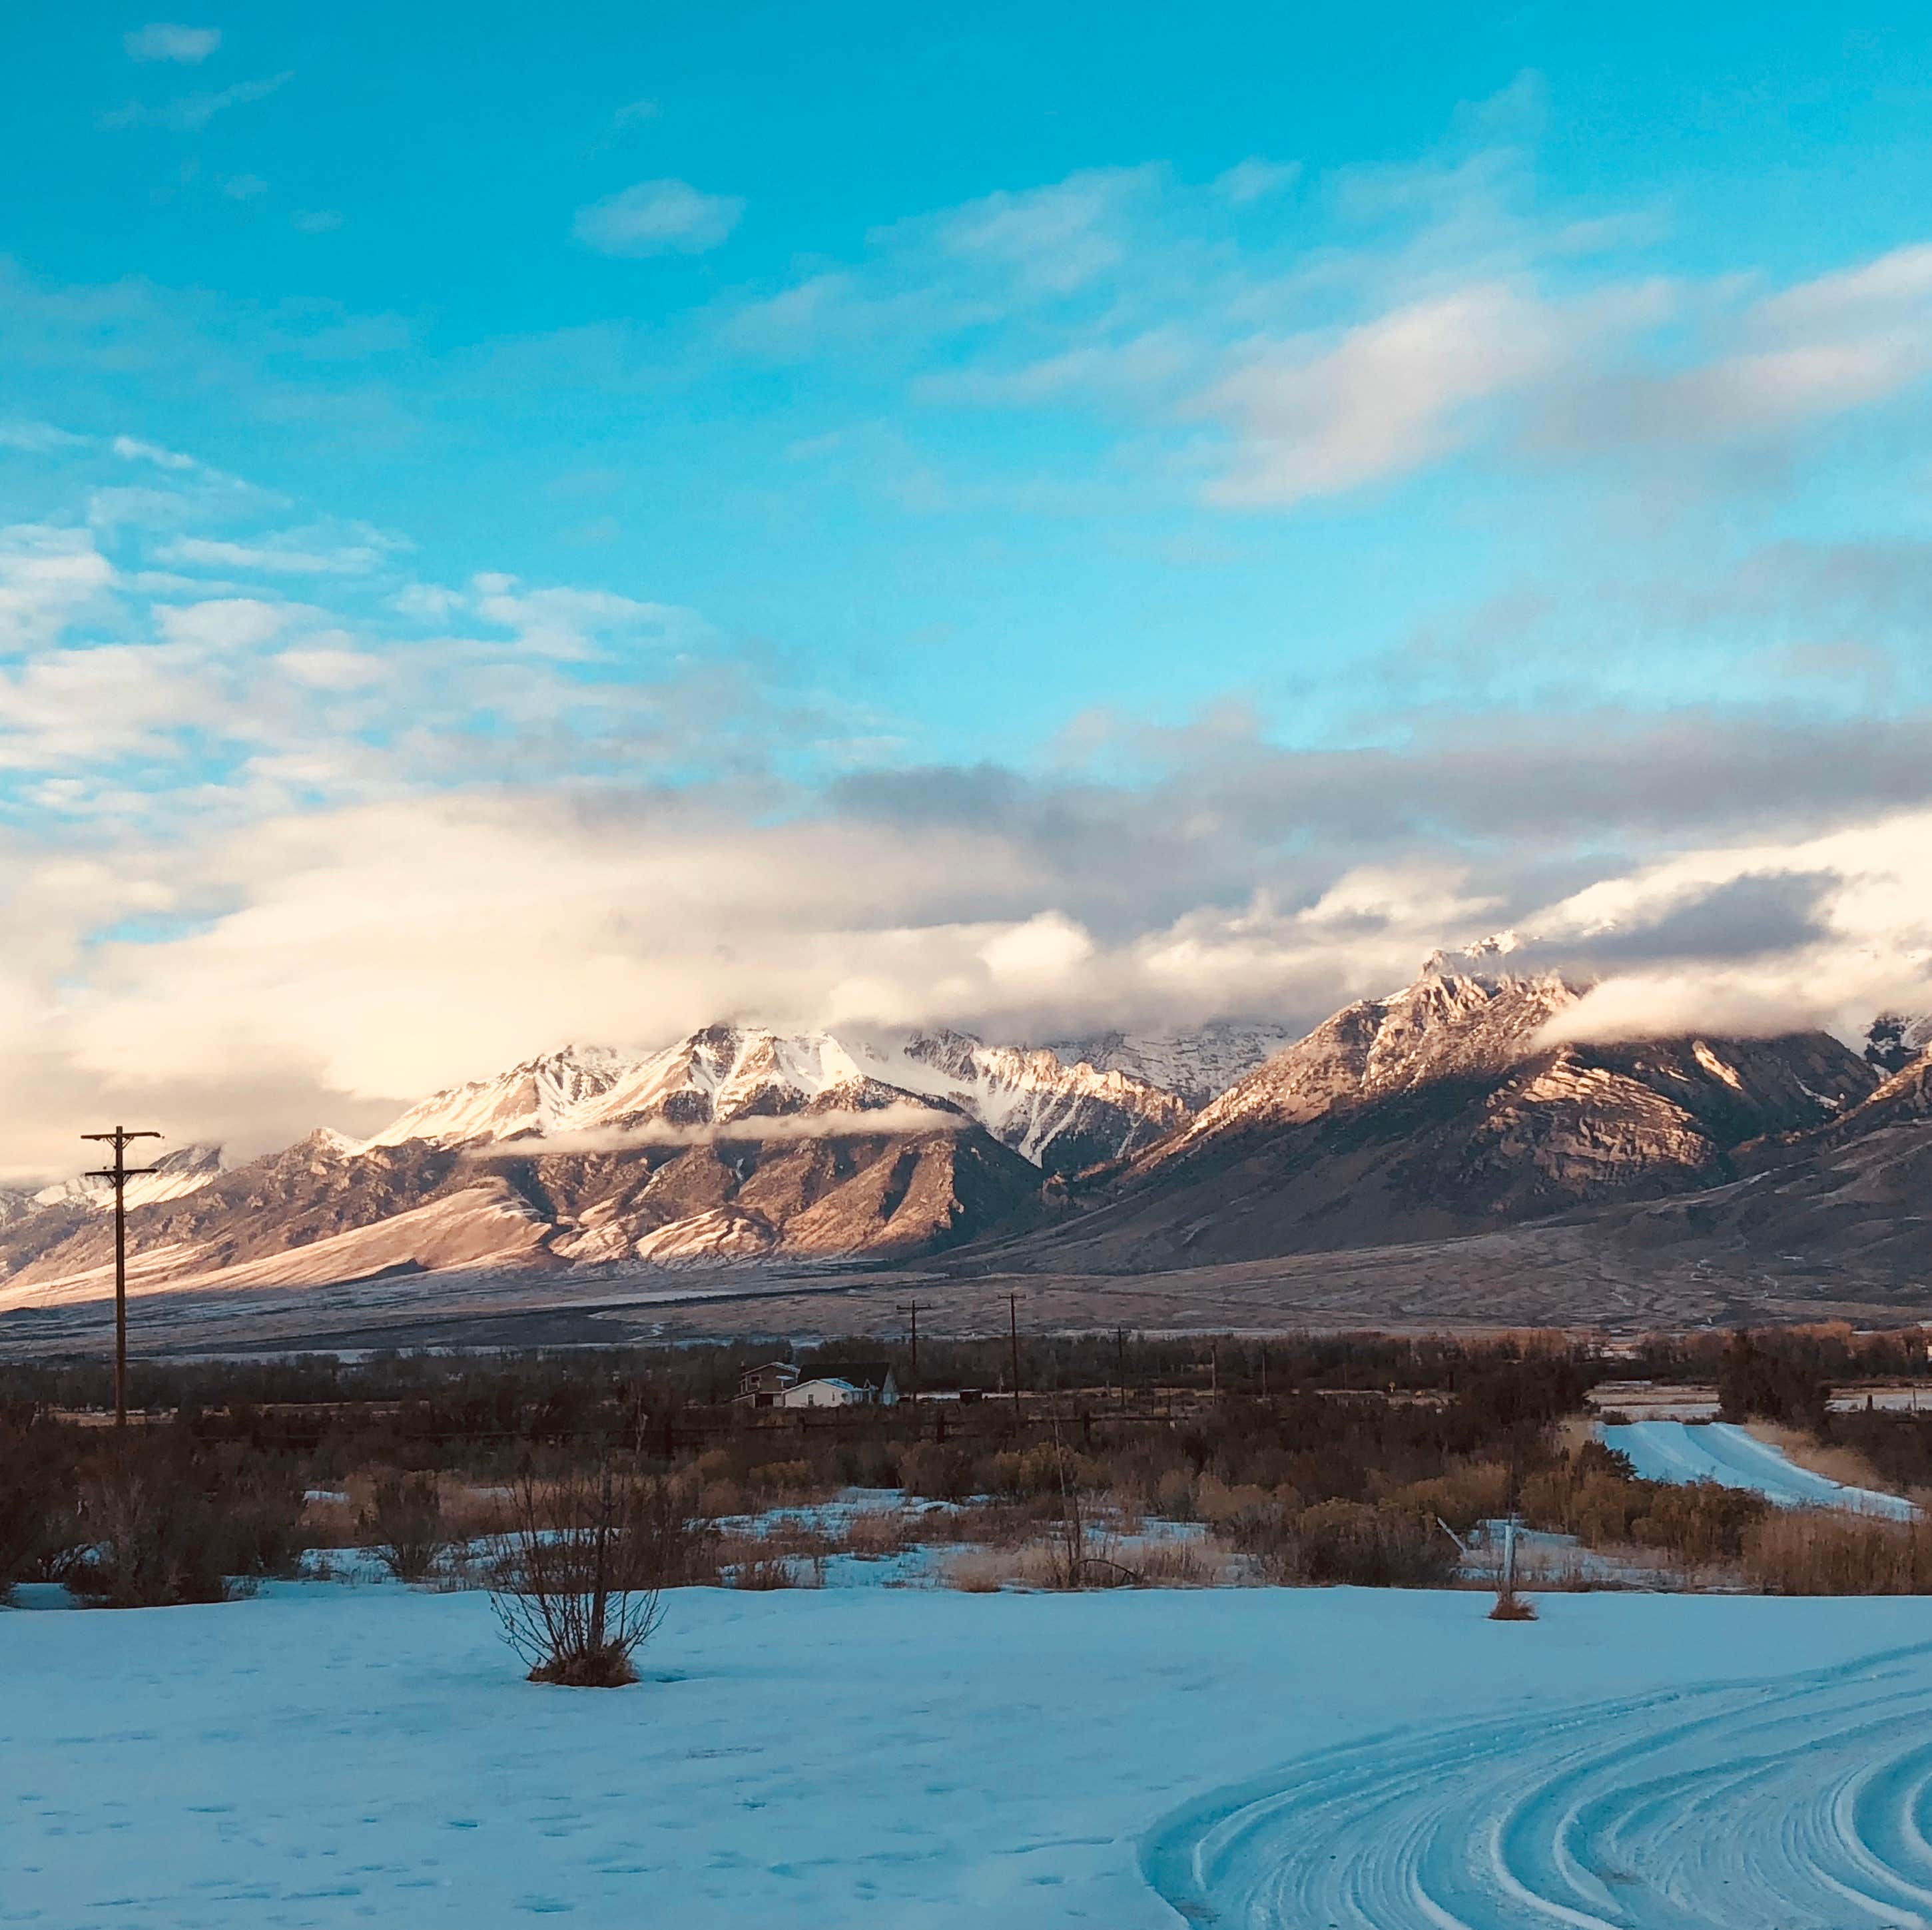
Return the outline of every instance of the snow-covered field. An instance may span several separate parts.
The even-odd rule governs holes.
[[[1060,1596],[869,1589],[764,1595],[679,1592],[638,1688],[616,1693],[546,1690],[520,1681],[481,1597],[308,1583],[224,1607],[130,1613],[0,1614],[0,1921],[54,1926],[500,1925],[557,1914],[588,1925],[982,1926],[1230,1925],[1431,1926],[1908,1924],[1931,1913],[1932,1625],[1921,1601],[1606,1595],[1546,1597],[1537,1624],[1490,1624],[1480,1594],[1256,1589]]]
[[[1674,1483],[1710,1481],[1726,1487],[1755,1490],[1779,1506],[1827,1506],[1905,1520],[1916,1513],[1912,1503],[1902,1497],[1868,1489],[1845,1486],[1795,1464],[1778,1448],[1728,1423],[1688,1424],[1682,1421],[1660,1420],[1599,1427],[1600,1438],[1628,1457],[1637,1475],[1645,1479]]]

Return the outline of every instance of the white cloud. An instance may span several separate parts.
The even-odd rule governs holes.
[[[154,551],[155,560],[164,563],[262,572],[271,574],[363,575],[378,567],[385,560],[383,548],[374,543],[332,547],[299,547],[300,532],[292,538],[268,539],[256,544],[194,537],[182,537]]]
[[[592,248],[613,255],[642,257],[666,253],[703,253],[722,245],[736,227],[746,205],[741,197],[706,194],[680,179],[664,179],[643,182],[578,211],[572,228],[577,239]]]
[[[1214,185],[1229,202],[1243,207],[1285,191],[1298,181],[1303,171],[1299,163],[1277,164],[1258,156],[1248,158],[1228,169],[1216,178]]]
[[[165,62],[197,65],[217,50],[223,37],[220,29],[153,23],[124,35],[124,45],[128,57],[138,62]]]
[[[34,1051],[58,1050],[80,1090],[134,1067],[178,1135],[221,1135],[260,1100],[266,1067],[282,1082],[278,1130],[358,1120],[357,1106],[404,1100],[578,1036],[648,1046],[722,1017],[796,1025],[962,1021],[1010,1037],[1153,1013],[1182,1021],[1232,1010],[1310,1019],[1336,1003],[1405,982],[1435,944],[1469,937],[1494,911],[1491,891],[1426,866],[1358,869],[1300,910],[1258,897],[1234,911],[1205,906],[1108,936],[1040,899],[1057,887],[1031,854],[1004,833],[954,825],[891,826],[833,816],[760,825],[703,798],[467,791],[264,819],[190,851],[115,846],[95,896],[112,907],[139,890],[176,908],[210,907],[172,938],[94,947],[77,978],[70,950],[50,941],[46,979],[28,996]],[[1840,877],[1828,939],[1802,960],[1743,961],[1718,972],[1620,974],[1565,1020],[1567,1036],[1858,1020],[1922,977],[1932,934],[1932,818],[1923,813],[1857,826],[1777,854]],[[1762,866],[1765,849],[1741,845],[1628,875],[1550,911],[1552,929]],[[0,1163],[20,1163],[49,1139],[38,1121],[0,1121]],[[92,902],[77,889],[62,916],[71,932]],[[0,1046],[0,1077],[20,1064],[19,1041]]]
[[[195,458],[126,434],[116,435],[110,446],[114,454],[124,460],[146,461],[160,467],[177,471],[191,471],[200,467]]]
[[[99,598],[113,581],[113,569],[86,530],[37,525],[18,525],[0,530],[0,650],[10,653],[33,650],[50,644],[70,622]]]
[[[521,589],[514,578],[491,573],[475,578],[476,612],[487,621],[513,631],[525,649],[562,659],[590,655],[599,639],[646,634],[689,637],[698,626],[692,613],[674,606],[644,602],[610,593],[566,588]]]
[[[222,652],[248,650],[281,635],[291,620],[291,613],[281,606],[255,599],[232,596],[178,606],[158,606],[154,614],[158,626],[167,641]]]
[[[1415,304],[1354,329],[1330,347],[1292,344],[1268,349],[1219,384],[1197,406],[1228,428],[1235,445],[1230,468],[1208,491],[1213,501],[1242,506],[1292,504],[1306,497],[1336,494],[1415,469],[1444,455],[1472,431],[1467,412],[1475,404],[1546,377],[1565,350],[1559,317],[1528,294],[1506,286],[1472,287]]]
[[[932,231],[943,250],[988,265],[1025,287],[1053,295],[1066,295],[1122,263],[1128,246],[1127,211],[1132,202],[1156,179],[1158,170],[1083,171],[1051,186],[1015,192],[998,192],[962,206],[932,224]],[[920,224],[908,224],[908,233],[916,233]]]
[[[16,419],[0,422],[0,447],[24,453],[37,454],[86,447],[87,439],[46,423]]]
[[[100,116],[98,125],[110,131],[148,126],[178,134],[200,132],[220,113],[235,106],[253,103],[272,95],[294,77],[290,71],[274,76],[238,83],[221,90],[196,92],[158,106],[133,101]]]
[[[1687,969],[1666,965],[1612,972],[1552,1029],[1552,1037],[1630,1037],[1704,1029],[1766,1033],[1801,1025],[1822,1027],[1852,1037],[1880,1009],[1920,1010],[1932,1004],[1932,811],[1900,813],[1814,838],[1697,850],[1592,885],[1526,921],[1540,938],[1580,945],[1642,929],[1740,880],[1789,875],[1826,881],[1815,908],[1818,928],[1807,942],[1766,955]]]

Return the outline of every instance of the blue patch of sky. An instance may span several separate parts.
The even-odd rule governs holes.
[[[1783,677],[1748,613],[1697,615],[1637,592],[1655,575],[1694,584],[1768,542],[1914,539],[1912,425],[1867,420],[1694,489],[1680,510],[1591,461],[1497,460],[1492,440],[1333,496],[1231,511],[1203,501],[1214,431],[1177,405],[1205,374],[1162,399],[974,405],[919,379],[1024,364],[1076,344],[1130,296],[1148,322],[1237,340],[1246,314],[1189,276],[1241,275],[1264,331],[1267,277],[1400,242],[1420,218],[1363,214],[1363,170],[1443,169],[1498,149],[1522,153],[1520,221],[1628,221],[1629,234],[1576,259],[1538,258],[1548,291],[1648,275],[1793,281],[1921,239],[1932,203],[1932,22],[1909,6],[1480,9],[991,5],[962,16],[891,6],[581,7],[542,19],[503,5],[352,5],[314,12],[196,11],[222,41],[196,65],[127,60],[119,23],[90,10],[40,10],[14,26],[0,138],[10,183],[0,241],[34,300],[0,368],[21,410],[91,434],[136,434],[250,479],[310,515],[364,521],[408,538],[411,576],[452,584],[488,570],[689,607],[783,685],[862,713],[886,758],[1039,759],[1082,712],[1109,707],[1161,724],[1226,698],[1252,702],[1281,741],[1394,740],[1430,711],[1732,702],[1778,695]],[[886,302],[926,299],[944,269],[902,228],[982,197],[1150,163],[1162,169],[1125,242],[1140,266],[1056,304],[1007,301],[956,327],[844,333],[807,354],[748,353],[730,318],[819,272],[851,274]],[[656,179],[745,203],[719,246],[634,258],[602,255],[572,235],[578,209]],[[1210,217],[1206,184],[1256,155],[1302,173]],[[9,510],[47,514],[46,457],[0,461]],[[564,677],[658,677],[663,650],[618,645]],[[1347,290],[1308,296],[1297,317],[1372,319],[1375,300]],[[1908,650],[1888,701],[1925,694],[1924,654]]]

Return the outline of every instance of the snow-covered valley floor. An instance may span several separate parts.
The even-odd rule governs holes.
[[[308,1583],[217,1608],[0,1615],[0,1922],[52,1926],[502,1925],[555,1914],[587,1925],[1105,1925],[1113,1930],[1210,1919],[1245,1925],[1851,1925],[1932,1921],[1932,1604],[1914,1599],[1796,1600],[1619,1594],[1546,1597],[1536,1624],[1490,1624],[1480,1594],[1252,1589],[1061,1596],[885,1589],[675,1593],[640,1687],[616,1693],[544,1689],[520,1681],[481,1597]]]

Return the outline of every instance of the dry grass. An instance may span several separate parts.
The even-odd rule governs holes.
[[[314,1545],[346,1547],[358,1544],[358,1523],[372,1513],[376,1491],[384,1482],[418,1477],[393,1466],[374,1464],[355,1469],[334,1485],[334,1491],[346,1496],[346,1501],[317,1500],[305,1502],[302,1518],[304,1535]],[[472,1482],[446,1472],[433,1476],[446,1532],[458,1542],[478,1541],[507,1532],[512,1523],[512,1492],[507,1487]]]
[[[1499,1593],[1488,1617],[1491,1621],[1516,1622],[1532,1622],[1538,1619],[1536,1610],[1532,1601],[1512,1591]]]
[[[709,1574],[698,1578],[714,1585],[759,1592],[798,1587],[815,1588],[823,1586],[826,1556],[838,1551],[839,1544],[827,1534],[795,1522],[782,1520],[770,1523],[764,1533],[728,1532],[718,1535],[708,1544]]]
[[[883,1559],[902,1555],[924,1544],[932,1537],[928,1529],[934,1520],[944,1518],[903,1509],[863,1511],[852,1517],[839,1538],[837,1550],[862,1559]]]
[[[1774,1511],[1747,1535],[1742,1567],[1750,1583],[1768,1593],[1798,1595],[1907,1595],[1932,1592],[1932,1526],[1922,1522],[1895,1523],[1830,1509]]]
[[[1054,1588],[1061,1566],[1058,1553],[1042,1541],[1014,1547],[970,1548],[950,1556],[940,1565],[938,1575],[945,1586],[968,1593],[992,1593],[1010,1586],[1048,1592]]]
[[[1212,1539],[1175,1538],[1129,1545],[1095,1543],[1094,1560],[1102,1565],[1085,1576],[1082,1585],[1172,1587],[1209,1587],[1240,1584],[1250,1580],[1250,1565],[1238,1553]],[[941,1585],[964,1592],[986,1594],[1010,1587],[1043,1592],[1066,1592],[1072,1585],[1065,1546],[1046,1536],[1037,1535],[1014,1544],[968,1547],[946,1557],[937,1571]]]

